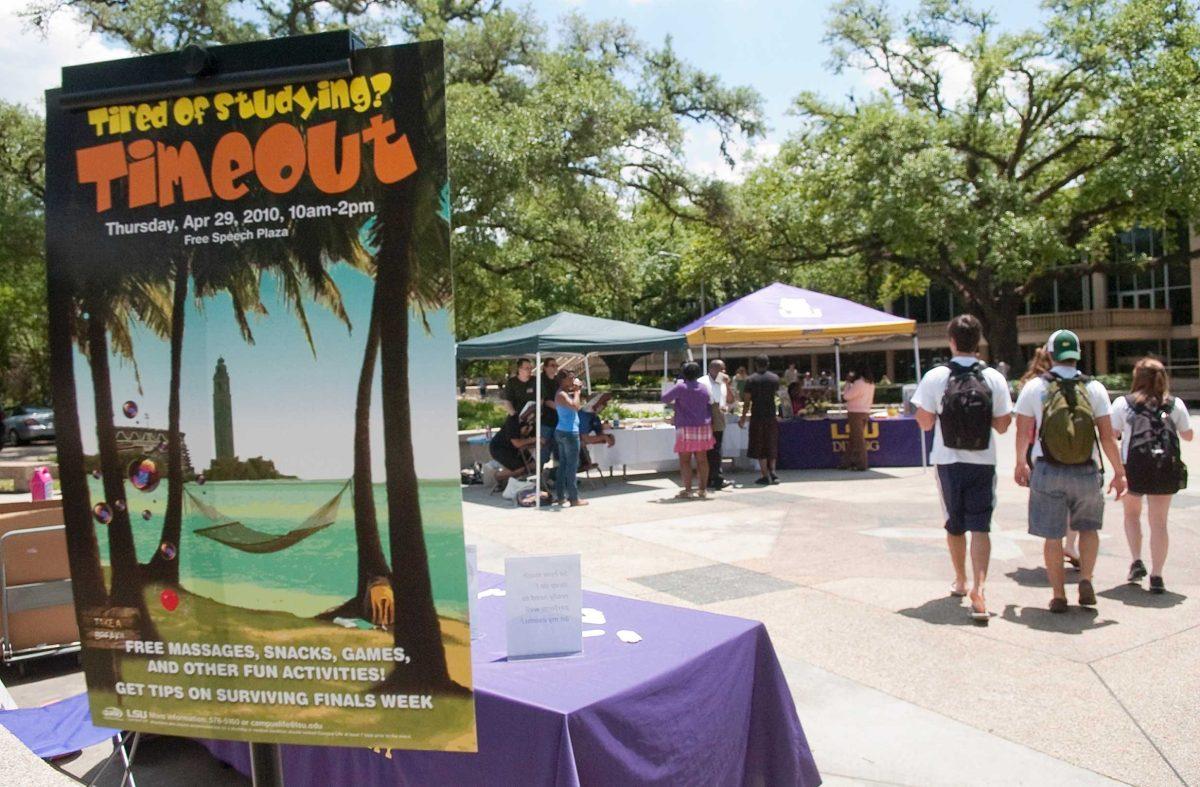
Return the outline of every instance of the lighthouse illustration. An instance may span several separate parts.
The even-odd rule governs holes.
[[[213,409],[216,460],[232,459],[235,455],[232,420],[232,406],[229,374],[223,358],[218,359],[213,378]]]

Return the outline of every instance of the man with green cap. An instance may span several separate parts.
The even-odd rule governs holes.
[[[1019,486],[1029,486],[1028,532],[1044,539],[1044,557],[1053,594],[1049,611],[1059,613],[1067,611],[1062,541],[1069,528],[1079,533],[1080,561],[1079,604],[1094,607],[1096,598],[1092,580],[1098,551],[1104,504],[1101,448],[1113,470],[1109,489],[1119,499],[1126,489],[1125,472],[1110,420],[1111,401],[1104,385],[1081,374],[1076,366],[1081,357],[1079,338],[1069,330],[1057,330],[1050,337],[1045,347],[1054,363],[1049,372],[1026,383],[1013,407],[1017,418],[1015,479]],[[1025,458],[1031,452],[1033,469]]]

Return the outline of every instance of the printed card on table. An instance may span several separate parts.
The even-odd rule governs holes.
[[[582,651],[581,590],[580,555],[573,554],[506,558],[507,651],[509,659],[519,659],[573,655]]]

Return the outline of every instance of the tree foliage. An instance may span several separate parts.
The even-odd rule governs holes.
[[[0,101],[0,405],[6,402],[49,402],[48,360],[46,336],[46,276],[43,252],[43,157],[41,120],[22,106]]]
[[[1200,33],[1196,4],[1187,0],[1056,0],[1046,3],[1046,24],[1037,31],[1002,32],[992,15],[963,0],[924,0],[915,12],[898,19],[883,0],[843,0],[836,5],[829,31],[836,69],[862,68],[881,85],[876,93],[839,104],[805,92],[794,103],[803,125],[774,159],[754,171],[745,184],[744,237],[756,258],[786,265],[851,265],[880,299],[924,288],[931,279],[947,285],[982,320],[995,358],[1018,361],[1016,318],[1024,298],[1053,277],[1073,276],[1109,265],[1113,235],[1136,225],[1163,228],[1195,217],[1200,206],[1200,135],[1193,120],[1200,110]],[[1178,259],[1187,249],[1168,246],[1165,257]]]

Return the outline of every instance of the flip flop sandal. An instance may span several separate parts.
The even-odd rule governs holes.
[[[977,622],[986,622],[990,621],[991,613],[985,610],[981,612],[972,605],[970,613],[971,619]]]
[[[952,585],[950,592],[950,596],[957,598],[963,598],[968,595],[966,591],[959,591],[955,590]]]
[[[694,495],[690,490],[682,490],[674,497],[677,499],[692,499]]]
[[[1070,555],[1064,554],[1064,560],[1073,568],[1077,570],[1081,567],[1081,563],[1079,559]]]

